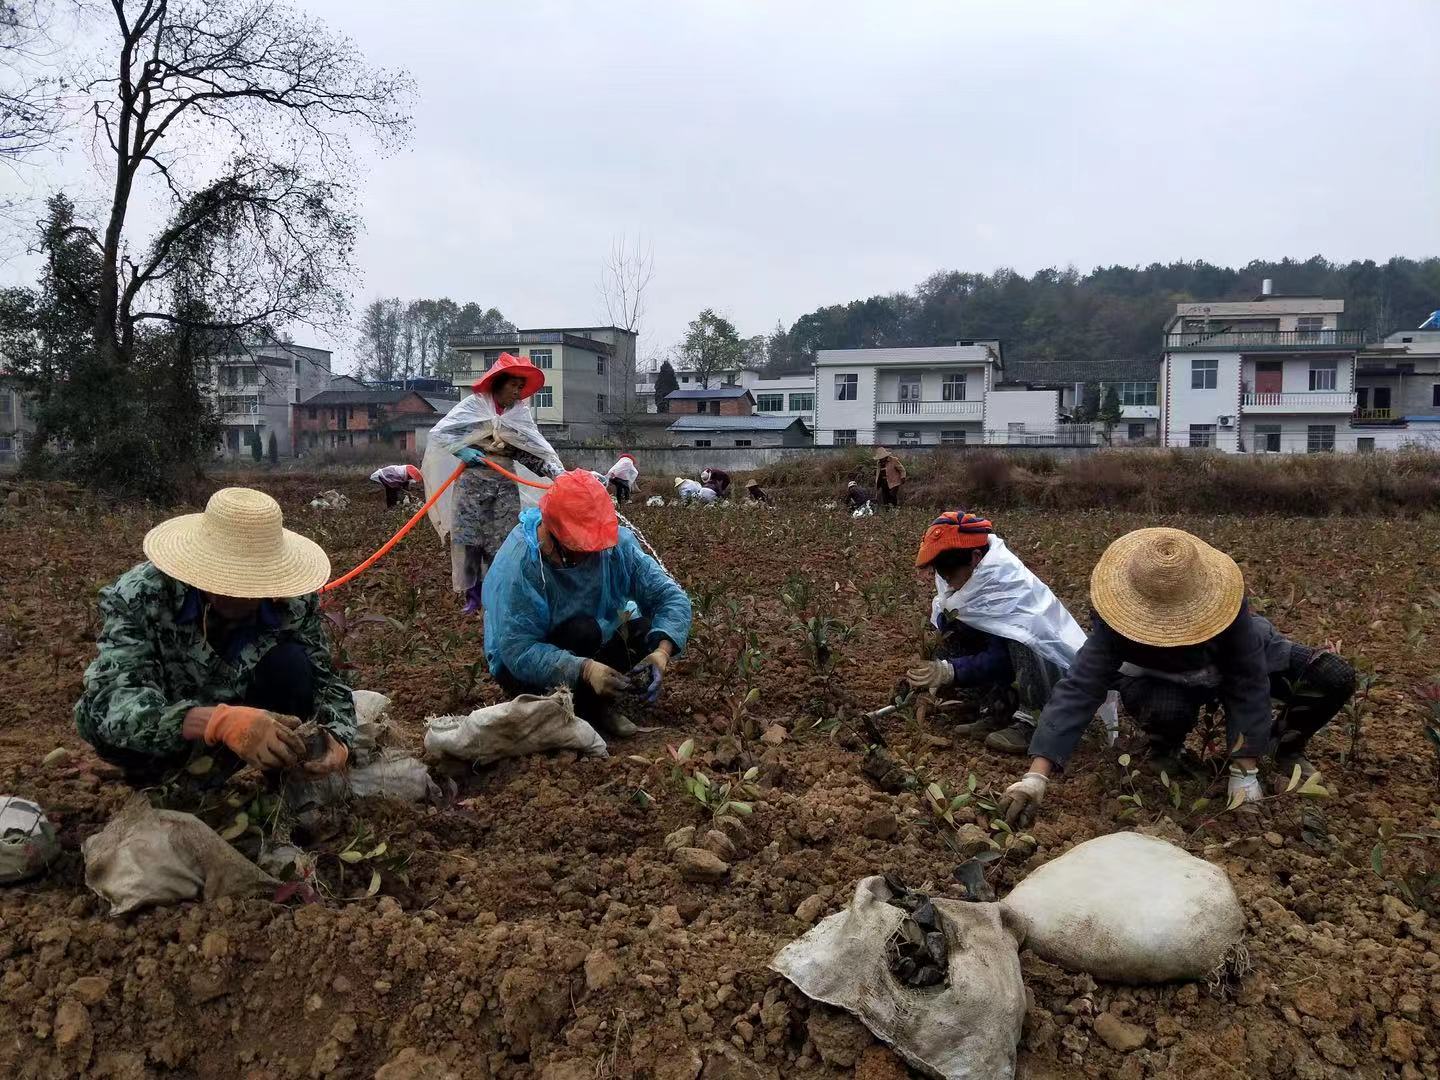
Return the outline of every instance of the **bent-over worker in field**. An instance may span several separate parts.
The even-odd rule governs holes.
[[[697,481],[681,477],[675,477],[674,484],[676,494],[682,504],[697,502],[703,505],[709,505],[717,501],[718,497],[714,490],[703,486]]]
[[[703,487],[714,492],[717,498],[723,499],[727,498],[732,481],[730,475],[724,470],[716,468],[706,468],[701,471],[700,480]]]
[[[1304,755],[1309,738],[1338,713],[1355,690],[1355,669],[1335,652],[1313,649],[1286,639],[1269,621],[1249,610],[1242,573],[1231,557],[1180,529],[1146,528],[1127,534],[1110,545],[1091,574],[1092,631],[1067,675],[1054,690],[1030,745],[1031,767],[1025,777],[1005,790],[1004,807],[1009,821],[1028,821],[1042,802],[1051,775],[1066,764],[1094,710],[1112,685],[1118,689],[1127,711],[1148,735],[1150,759],[1165,762],[1178,757],[1203,708],[1223,704],[1230,752],[1228,799],[1254,801],[1263,797],[1258,778],[1258,760],[1273,752],[1279,777],[1288,779],[1297,765],[1307,779],[1317,771]],[[1272,699],[1282,706],[1272,715]]]
[[[562,685],[573,689],[576,712],[609,738],[633,735],[636,726],[617,709],[617,696],[631,694],[652,704],[657,698],[670,659],[685,648],[693,614],[688,596],[640,546],[631,530],[619,527],[616,512],[604,487],[588,472],[577,470],[561,474],[536,508],[527,509],[501,549],[484,583],[485,649],[491,673],[506,694],[545,693]]]
[[[632,454],[623,452],[606,473],[606,484],[616,501],[622,504],[629,501],[639,476],[638,469]]]
[[[123,768],[133,784],[150,784],[187,761],[195,744],[218,747],[222,765],[280,769],[301,763],[313,775],[343,769],[356,731],[352,694],[334,670],[316,593],[329,577],[330,561],[317,544],[284,528],[281,509],[269,495],[251,489],[226,487],[211,496],[203,513],[175,517],[152,528],[142,543],[146,559],[101,591],[99,653],[85,672],[83,693],[74,710],[77,729],[102,758]],[[293,729],[313,717],[324,732],[324,756],[306,762],[307,747]]]
[[[931,606],[931,623],[943,635],[939,657],[911,668],[905,676],[912,687],[943,694],[966,690],[977,692],[983,700],[978,720],[951,729],[961,735],[984,739],[987,748],[1022,755],[1029,747],[1038,717],[1055,686],[1074,661],[1086,635],[1059,600],[996,535],[990,520],[965,511],[942,513],[923,534],[915,566],[935,572],[936,595]]]
[[[751,478],[746,481],[745,486],[747,496],[749,500],[764,505],[770,505],[770,499],[756,479]]]
[[[408,491],[412,483],[423,483],[423,475],[417,466],[396,464],[380,467],[369,476],[370,481],[379,483],[384,490],[387,509],[393,508],[399,501],[402,494]]]
[[[874,460],[876,464],[876,486],[881,506],[898,507],[900,490],[906,479],[906,472],[902,463],[885,447],[877,446],[874,452]]]
[[[857,511],[870,506],[872,501],[868,492],[861,488],[856,481],[852,480],[847,483],[846,500],[849,507],[852,511]]]
[[[527,401],[545,385],[545,374],[526,358],[505,353],[472,385],[473,393],[454,406],[431,432],[422,466],[428,493],[434,494],[454,471],[456,457],[468,467],[463,475],[443,493],[430,510],[430,520],[443,539],[448,536],[451,545],[453,589],[467,598],[462,611],[470,615],[481,608],[481,584],[491,562],[518,520],[522,500],[516,483],[484,464],[486,457],[513,474],[518,463],[538,477],[557,476],[564,470],[558,456],[537,427]]]

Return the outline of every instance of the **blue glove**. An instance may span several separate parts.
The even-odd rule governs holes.
[[[455,456],[468,466],[479,466],[484,462],[485,458],[484,454],[472,447],[464,447],[455,452]]]
[[[637,688],[634,692],[648,704],[654,704],[658,699],[664,675],[664,666],[663,657],[657,659],[657,654],[652,653],[628,672],[633,684],[642,678],[648,680],[643,689]]]

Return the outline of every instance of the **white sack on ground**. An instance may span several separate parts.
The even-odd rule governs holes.
[[[199,819],[187,813],[154,809],[142,795],[135,795],[106,827],[83,843],[86,885],[109,903],[111,915],[120,915],[148,905],[178,902],[202,896],[206,901],[233,895],[251,895],[279,883],[235,850]]]
[[[351,691],[356,715],[357,734],[351,749],[351,767],[366,765],[376,752],[378,742],[389,726],[389,709],[392,701],[387,695],[363,689]]]
[[[1017,917],[1025,932],[1024,945],[1046,961],[1102,979],[1132,984],[1203,978],[1220,971],[1237,953],[1245,927],[1245,915],[1225,870],[1193,856],[1165,840],[1124,831],[1087,841],[1033,871],[1000,903]]]
[[[575,715],[569,690],[561,689],[547,696],[522,695],[512,700],[474,711],[468,715],[442,716],[428,719],[424,743],[427,753],[446,755],[479,764],[487,764],[501,759],[554,750],[572,750],[586,756],[607,756],[605,741],[589,724]]]
[[[53,827],[37,804],[15,796],[0,796],[0,884],[21,882],[41,874],[59,853],[60,847]]]
[[[905,911],[886,902],[892,894],[882,876],[861,879],[847,910],[831,916],[779,952],[770,965],[812,999],[847,1009],[919,1070],[944,1080],[1012,1080],[1026,1006],[1016,935],[1006,924],[1000,906],[931,898],[949,950],[949,985],[917,990],[900,983],[889,970],[887,942],[905,917]]]

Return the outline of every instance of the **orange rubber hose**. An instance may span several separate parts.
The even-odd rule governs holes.
[[[400,540],[404,538],[427,513],[448,487],[469,467],[462,462],[456,469],[401,529],[377,551],[349,572],[321,587],[317,592],[324,593],[348,583],[369,568],[392,549]],[[483,463],[512,481],[534,488],[546,489],[551,485],[525,480],[486,458]]]

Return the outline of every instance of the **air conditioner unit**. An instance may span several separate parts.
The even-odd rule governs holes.
[[[1227,415],[1217,416],[1217,423],[1220,428],[1224,429],[1233,428],[1235,420],[1234,416]]]

